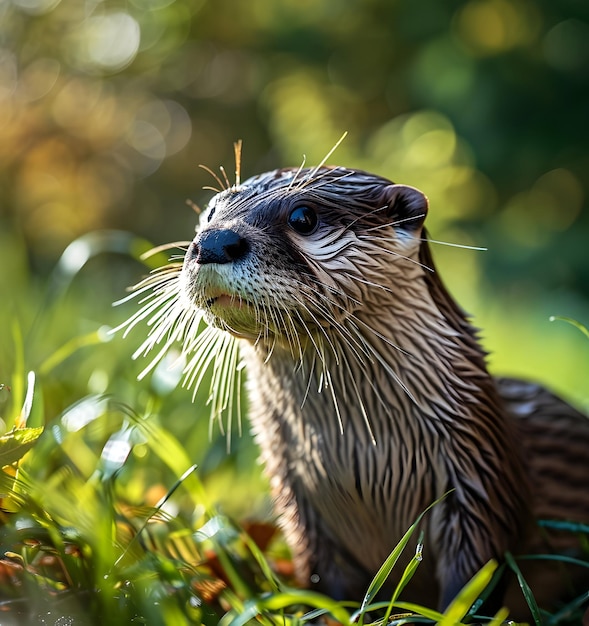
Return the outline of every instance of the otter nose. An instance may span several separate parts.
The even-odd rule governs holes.
[[[200,264],[215,263],[227,263],[235,261],[245,256],[249,249],[248,241],[242,237],[237,233],[229,229],[204,230],[193,242],[189,250],[189,254]]]

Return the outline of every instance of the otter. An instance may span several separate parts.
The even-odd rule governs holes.
[[[152,294],[128,325],[150,317],[152,329],[139,354],[161,345],[160,356],[177,340],[184,346],[190,383],[198,384],[203,366],[215,365],[214,387],[223,387],[225,399],[231,396],[227,372],[239,369],[234,344],[246,365],[251,424],[270,483],[279,523],[291,548],[299,581],[339,599],[361,599],[375,573],[412,523],[437,499],[420,524],[424,532],[423,561],[401,597],[444,609],[477,571],[491,559],[502,561],[506,552],[523,554],[570,548],[571,534],[550,535],[534,523],[538,518],[589,522],[589,419],[542,387],[523,381],[491,377],[474,327],[447,290],[435,269],[424,224],[429,202],[420,190],[359,170],[321,165],[315,168],[277,169],[221,189],[208,204],[182,261],[143,282],[138,292]],[[559,567],[536,566],[528,568],[537,596],[549,603],[558,599],[567,584]],[[390,590],[399,582],[392,572]]]

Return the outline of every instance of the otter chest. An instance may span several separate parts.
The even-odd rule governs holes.
[[[432,487],[424,482],[432,474],[418,470],[417,464],[431,464],[431,459],[420,458],[423,451],[408,449],[404,443],[391,440],[374,443],[365,440],[356,432],[338,432],[334,439],[327,439],[307,427],[306,446],[290,459],[294,488],[301,502],[308,502],[321,520],[322,530],[339,544],[346,546],[357,562],[370,571],[377,571],[407,529],[417,517],[435,498]]]
[[[369,571],[376,572],[408,528],[425,508],[434,501],[443,487],[437,479],[433,485],[431,468],[437,464],[437,454],[418,433],[404,432],[398,423],[393,423],[393,416],[387,416],[388,424],[380,417],[382,430],[372,435],[363,420],[360,405],[352,400],[340,404],[341,424],[334,418],[333,400],[326,389],[319,393],[299,387],[302,377],[292,376],[292,372],[275,372],[266,364],[252,377],[250,387],[253,408],[252,423],[268,473],[274,480],[273,491],[279,495],[286,485],[291,489],[298,508],[317,525],[317,533],[346,548],[355,561]],[[343,390],[335,389],[342,399],[345,395]],[[383,407],[371,406],[373,412]]]

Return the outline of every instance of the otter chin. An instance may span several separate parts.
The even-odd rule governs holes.
[[[245,301],[238,296],[223,293],[219,295],[209,299],[207,305],[209,308],[214,307],[221,307],[221,309],[234,308],[240,309],[249,305]]]
[[[210,200],[180,268],[171,268],[154,286],[152,337],[143,345],[144,351],[167,337],[183,343],[187,356],[203,348],[197,336],[202,318],[224,336],[230,332],[246,365],[252,427],[271,484],[278,521],[291,548],[299,583],[320,589],[335,598],[361,599],[382,563],[418,516],[439,499],[423,518],[423,561],[400,597],[444,609],[476,572],[492,558],[502,563],[505,553],[531,554],[564,549],[570,556],[578,549],[575,536],[539,530],[538,518],[589,522],[589,419],[539,385],[511,379],[491,377],[474,327],[450,295],[435,268],[424,224],[429,207],[427,198],[420,190],[369,173],[340,166],[269,171],[223,190]],[[563,564],[527,567],[520,563],[541,605],[550,608],[576,586],[587,585],[580,568],[563,572]],[[522,594],[506,580],[489,599],[491,609],[505,602],[516,615],[527,615]],[[388,581],[388,591],[393,591],[405,566],[400,562]]]

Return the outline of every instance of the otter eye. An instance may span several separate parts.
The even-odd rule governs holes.
[[[288,217],[288,224],[298,233],[302,235],[311,235],[315,230],[318,223],[318,218],[316,212],[308,206],[303,205],[295,208],[291,211]]]

